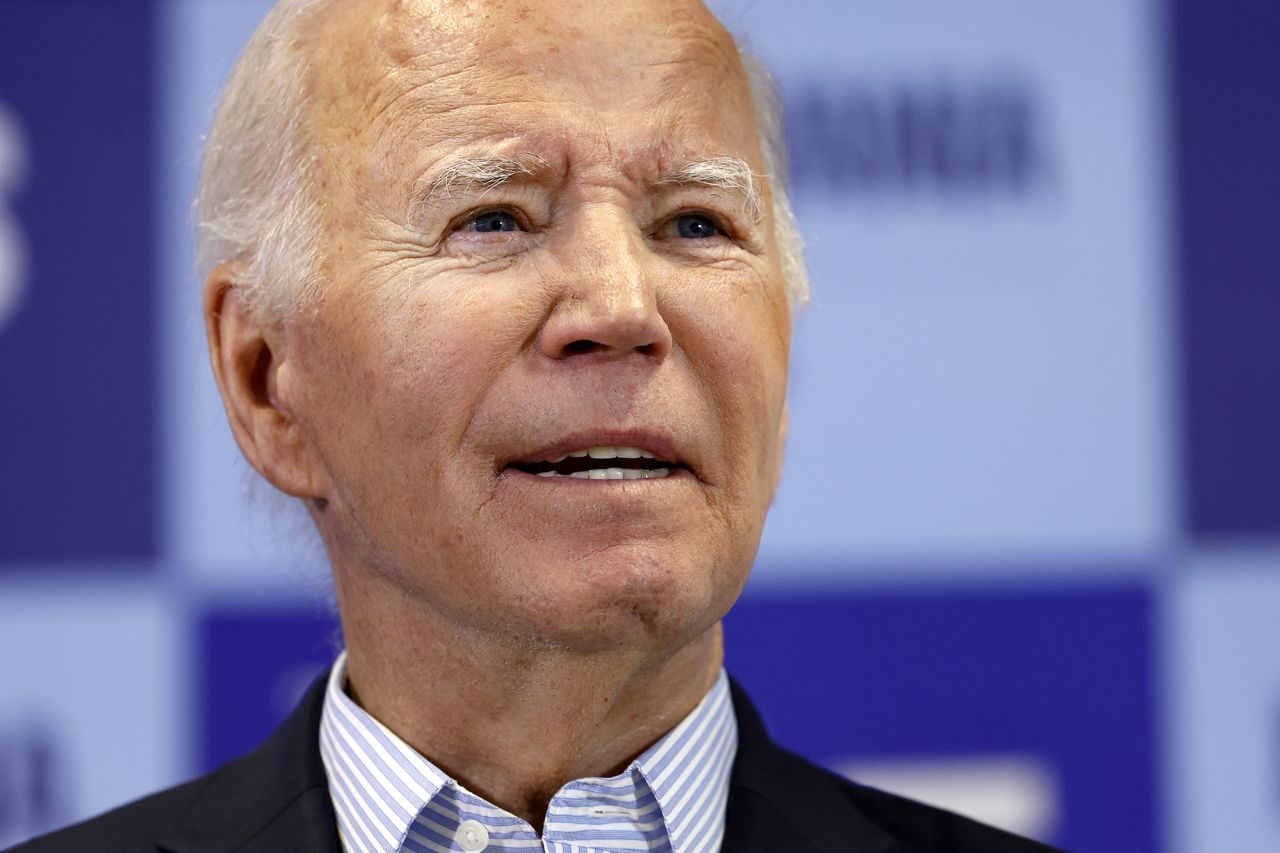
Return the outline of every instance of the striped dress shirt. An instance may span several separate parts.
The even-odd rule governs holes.
[[[529,823],[469,792],[357,705],[345,692],[345,652],[335,663],[328,683],[320,727],[320,751],[328,779],[342,846],[347,853],[388,853],[538,851],[549,853],[620,853],[624,851],[661,851],[665,853],[716,853],[722,842],[730,771],[737,746],[737,726],[724,670],[702,702],[681,722],[615,777],[577,779],[563,786],[551,800],[540,838]]]

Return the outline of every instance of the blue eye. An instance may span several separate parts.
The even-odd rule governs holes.
[[[522,230],[519,224],[513,215],[504,211],[491,211],[474,216],[464,227],[468,230],[480,233],[501,232],[508,232]]]
[[[678,237],[692,239],[706,239],[721,235],[721,231],[709,217],[697,214],[683,214],[676,218],[676,228]]]

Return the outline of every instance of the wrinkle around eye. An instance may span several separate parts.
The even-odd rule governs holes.
[[[380,282],[385,285],[395,285],[398,281],[404,286],[418,286],[439,276],[455,272],[494,271],[508,268],[518,260],[519,253],[488,254],[466,251],[449,251],[442,245],[429,252],[424,251],[422,246],[405,246],[393,244],[385,244],[363,253],[359,273],[362,279],[370,283]]]
[[[423,242],[377,239],[366,245],[358,254],[357,275],[364,281],[370,283],[392,283],[421,269],[424,264],[432,263],[439,255],[439,246]]]
[[[468,267],[486,259],[480,254],[469,251],[460,252],[452,251],[448,241],[453,232],[431,235],[406,229],[407,239],[387,236],[373,238],[364,243],[364,249],[360,253],[361,259],[360,268],[363,275],[383,274],[393,279],[427,265],[432,274],[459,266]],[[517,232],[498,232],[508,234]]]
[[[402,261],[430,258],[439,254],[441,241],[422,235],[422,240],[375,239],[366,254],[376,259],[374,266],[383,266],[387,264]],[[414,236],[419,236],[417,232],[408,232]]]

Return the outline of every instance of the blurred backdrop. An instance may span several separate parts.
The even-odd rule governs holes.
[[[1280,240],[1279,5],[1243,0],[1093,0],[1034,4],[1015,0],[723,0],[721,15],[777,72],[788,103],[794,192],[814,280],[814,304],[797,319],[787,469],[751,585],[727,624],[728,667],[752,690],[780,741],[840,771],[1081,851],[1096,853],[1244,853],[1280,850]],[[335,653],[323,560],[300,526],[255,491],[230,439],[206,363],[193,264],[190,204],[202,138],[221,79],[268,4],[265,0],[5,0],[0,7],[0,847],[179,780],[256,744]]]

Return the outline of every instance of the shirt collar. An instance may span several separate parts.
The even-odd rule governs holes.
[[[320,729],[320,752],[329,782],[340,836],[346,849],[386,853],[419,846],[405,841],[421,835],[420,815],[446,836],[462,817],[476,817],[495,835],[489,850],[516,849],[516,841],[504,846],[503,837],[535,839],[528,824],[469,792],[361,708],[345,693],[345,652],[338,657],[328,680]],[[658,812],[641,821],[645,846],[626,849],[670,850],[674,853],[707,853],[721,849],[730,773],[737,745],[737,726],[726,674],[722,669],[710,691],[690,714],[614,778],[576,780],[563,787],[552,800],[544,829],[549,836],[558,827],[571,842],[557,843],[553,849],[569,851],[599,847],[617,829],[586,827],[582,813],[605,813],[598,803],[606,802],[610,813],[642,813],[656,801]],[[596,824],[609,818],[592,818]]]

